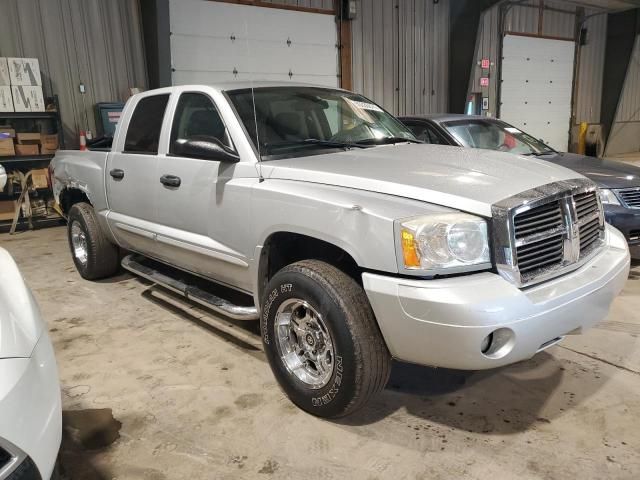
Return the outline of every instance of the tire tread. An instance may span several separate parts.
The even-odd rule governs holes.
[[[110,242],[103,232],[98,222],[93,206],[87,203],[81,202],[73,205],[69,212],[69,243],[73,253],[70,230],[72,221],[79,220],[86,230],[88,244],[88,258],[86,268],[80,268],[76,261],[76,265],[82,277],[89,280],[96,280],[108,277],[113,275],[119,270],[119,252],[118,247]]]

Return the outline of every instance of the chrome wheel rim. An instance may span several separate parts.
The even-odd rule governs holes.
[[[335,353],[331,336],[320,314],[306,302],[300,299],[293,298],[287,300],[280,305],[275,316],[275,334],[280,357],[287,370],[308,387],[312,389],[318,389],[327,385],[333,373]]]
[[[71,240],[73,252],[74,257],[83,265],[87,263],[88,257],[88,252],[86,235],[80,225],[78,221],[73,221],[71,228]]]

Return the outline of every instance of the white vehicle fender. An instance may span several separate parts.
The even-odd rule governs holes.
[[[0,248],[0,358],[26,358],[30,356],[44,329],[44,325],[37,304],[18,269],[17,265],[5,249]]]

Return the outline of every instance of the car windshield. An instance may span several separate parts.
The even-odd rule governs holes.
[[[526,133],[504,122],[478,119],[466,119],[454,121],[443,122],[443,127],[462,145],[466,147],[496,150],[518,154],[531,155],[537,155],[555,152],[553,149]]]
[[[362,148],[391,143],[408,142],[418,142],[412,133],[394,117],[366,98],[349,92],[315,87],[262,87],[258,88],[229,91],[228,95],[239,116],[262,159],[278,158],[325,153],[327,149],[341,149]]]

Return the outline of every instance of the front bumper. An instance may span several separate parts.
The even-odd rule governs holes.
[[[632,209],[621,206],[606,204],[608,205],[604,205],[605,218],[607,222],[615,227],[622,232],[628,242],[630,253],[632,258],[640,258],[640,209]]]
[[[608,226],[605,246],[594,258],[577,270],[530,288],[519,289],[497,274],[486,272],[466,276],[432,280],[413,280],[367,273],[363,274],[363,284],[384,338],[392,355],[399,360],[425,365],[467,370],[489,369],[527,359],[570,334],[578,333],[600,321],[607,315],[611,302],[622,289],[628,276],[630,259],[626,242],[620,233]],[[511,336],[505,347],[492,354],[486,355],[481,352],[483,340],[498,329],[505,329]]]
[[[12,456],[20,457],[11,473],[2,473],[3,469],[0,464],[0,480],[31,477],[14,477],[19,472],[31,467],[30,462],[34,463],[42,479],[49,479],[53,471],[60,445],[62,428],[61,401],[57,370],[52,345],[47,334],[43,332],[30,358],[13,358],[0,360],[0,440],[0,448],[4,445]]]

